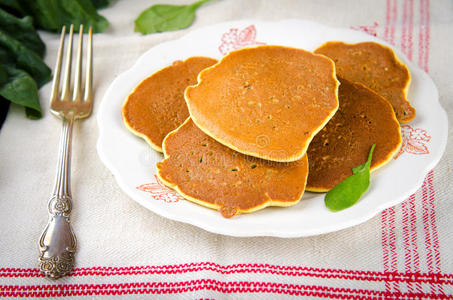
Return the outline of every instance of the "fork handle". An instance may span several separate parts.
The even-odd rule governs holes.
[[[57,167],[57,172],[54,191],[48,202],[48,206],[49,220],[39,240],[39,247],[40,251],[39,262],[39,268],[44,275],[53,279],[57,279],[68,274],[72,269],[74,265],[74,256],[77,246],[77,241],[70,223],[70,215],[72,208],[72,198],[70,188],[70,176],[71,154],[72,140],[73,118],[63,118],[63,126],[61,132],[59,148],[59,157]]]

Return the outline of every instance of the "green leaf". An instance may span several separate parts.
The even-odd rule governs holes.
[[[25,111],[27,118],[35,120],[38,119],[42,118],[42,114],[41,110],[35,110],[28,107],[25,107]]]
[[[0,86],[1,86],[6,83],[8,82],[8,73],[6,71],[6,67],[4,65],[0,64]]]
[[[0,47],[0,64],[5,65],[11,64],[15,61],[14,56],[11,52],[7,50],[2,47]]]
[[[154,5],[143,11],[135,21],[135,32],[139,32],[143,34],[147,34],[159,32],[172,31],[187,28],[192,24],[195,17],[195,12],[199,6],[211,0],[201,0],[188,5],[172,5],[160,4]]]
[[[372,155],[376,144],[373,144],[369,153],[368,160],[363,164],[352,169],[353,174],[342,181],[334,187],[326,194],[325,199],[325,203],[326,207],[333,211],[339,211],[350,207],[356,203],[365,192],[368,188],[370,183],[370,168],[372,159]]]
[[[109,4],[109,0],[0,0],[0,98],[4,98],[23,106],[26,108],[27,117],[35,119],[41,117],[41,113],[37,89],[50,80],[51,71],[42,60],[45,50],[45,46],[33,26],[50,31],[60,31],[62,26],[74,24],[76,33],[79,29],[80,24],[84,24],[86,32],[91,25],[94,32],[103,32],[109,25],[108,21],[97,13],[96,8],[104,7]],[[15,16],[25,17],[21,19]]]
[[[25,107],[27,117],[34,119],[41,118],[42,116],[38,93],[38,89],[36,84],[32,77],[26,72],[22,70],[0,65],[0,95],[12,102]]]
[[[0,27],[2,31],[9,35],[13,37],[20,42],[25,46],[37,54],[41,57],[43,57],[45,50],[45,45],[37,33],[34,27],[33,28],[32,18],[28,16],[21,19],[14,16],[8,13],[0,8]]]
[[[0,29],[0,49],[4,49],[0,51],[0,52],[5,53],[9,56],[9,61],[2,61],[1,63],[5,65],[7,64],[14,66],[18,69],[21,69],[29,73],[35,80],[39,88],[40,87],[49,81],[51,75],[51,71],[39,56],[39,55],[29,49],[20,42]],[[3,53],[1,56],[2,57],[6,56]]]
[[[5,9],[9,11],[12,11],[14,14],[25,15],[25,12],[19,0],[0,0],[0,6]]]
[[[92,3],[95,8],[98,9],[104,8],[108,6],[109,6],[109,0],[91,0]]]
[[[90,26],[93,28],[93,32],[103,32],[109,25],[108,21],[102,16],[97,13],[92,1],[88,0],[21,0],[22,7],[27,7],[27,14],[32,15],[35,21],[35,25],[40,28],[50,31],[60,31],[63,25],[69,26],[74,23],[76,33],[78,31],[80,24],[83,24],[87,30]]]

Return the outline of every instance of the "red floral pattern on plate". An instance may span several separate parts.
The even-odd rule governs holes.
[[[428,154],[430,153],[427,144],[430,142],[431,138],[428,134],[426,130],[419,128],[414,128],[409,125],[402,125],[401,128],[402,140],[402,144],[401,148],[399,152],[394,159],[397,159],[402,153],[406,152],[412,154],[419,155]]]
[[[165,202],[168,203],[174,203],[184,199],[184,198],[172,190],[163,185],[155,175],[156,182],[146,183],[148,184],[143,184],[135,188],[142,191],[150,193],[152,197],[156,200],[160,200]]]
[[[374,36],[377,37],[377,32],[376,30],[379,25],[378,22],[375,21],[373,24],[374,25],[367,25],[351,26],[350,28],[354,30],[362,31],[366,33]]]
[[[225,55],[233,50],[239,49],[250,46],[257,45],[265,45],[265,43],[254,40],[256,39],[256,29],[254,25],[250,25],[242,30],[240,32],[238,28],[232,28],[227,32],[222,35],[221,40],[221,44],[218,48],[221,54]]]

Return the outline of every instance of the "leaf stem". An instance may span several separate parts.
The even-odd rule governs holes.
[[[373,152],[376,145],[377,144],[373,144],[371,148],[369,153],[367,162],[370,163],[371,163]]]
[[[196,9],[203,4],[212,0],[200,0],[198,1],[193,3],[189,6],[196,8]]]

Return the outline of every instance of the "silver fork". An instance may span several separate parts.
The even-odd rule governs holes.
[[[92,28],[89,29],[86,65],[85,87],[81,89],[83,25],[80,26],[77,56],[77,61],[72,97],[70,84],[71,78],[73,25],[70,26],[62,90],[60,95],[59,90],[61,69],[66,27],[62,29],[51,94],[50,103],[51,112],[63,120],[59,146],[59,156],[54,190],[48,202],[49,220],[39,240],[39,247],[40,251],[39,262],[40,270],[48,277],[56,279],[66,275],[71,271],[74,265],[74,256],[77,246],[77,241],[70,223],[70,215],[72,208],[72,197],[70,187],[70,176],[71,154],[73,124],[75,120],[85,118],[91,114],[93,97],[92,84]]]

